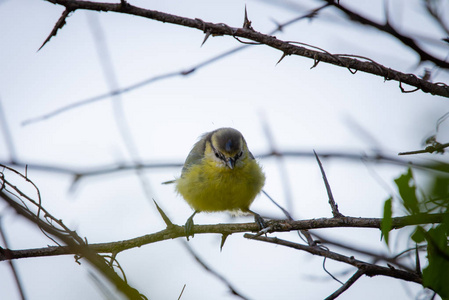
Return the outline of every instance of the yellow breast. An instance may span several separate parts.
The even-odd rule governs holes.
[[[255,159],[247,158],[237,167],[231,169],[222,165],[218,165],[215,161],[204,159],[200,163],[192,165],[176,182],[176,188],[193,209],[206,212],[232,210],[248,210],[250,205],[256,196],[261,190],[265,181],[265,176]]]

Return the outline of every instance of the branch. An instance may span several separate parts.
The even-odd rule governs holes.
[[[268,237],[245,234],[244,237],[250,239],[272,243],[285,246],[296,249],[305,251],[311,254],[324,257],[351,265],[363,271],[363,273],[370,277],[378,275],[382,275],[417,283],[422,284],[422,278],[417,274],[397,269],[375,265],[358,260],[353,257],[349,257],[315,246],[309,246],[295,243],[281,239]]]
[[[69,0],[46,0],[49,2],[60,5],[71,11],[82,9],[96,11],[107,11],[121,13],[143,17],[166,23],[169,23],[197,29],[212,35],[224,35],[231,36],[235,38],[244,38],[280,50],[284,56],[291,55],[303,56],[314,60],[314,67],[319,62],[323,62],[346,68],[350,70],[356,70],[380,76],[387,80],[393,80],[407,84],[428,93],[445,97],[449,97],[449,87],[441,83],[432,83],[419,78],[412,74],[406,74],[371,61],[364,61],[344,56],[333,55],[327,52],[312,50],[305,47],[294,45],[287,41],[280,40],[273,36],[266,35],[255,31],[251,29],[241,28],[234,28],[222,23],[215,23],[205,22],[199,19],[192,19],[173,15],[157,11],[140,8],[129,4],[125,5],[121,4],[103,3],[87,1]]]
[[[370,218],[345,217],[341,218],[324,218],[295,221],[283,220],[273,220],[266,222],[269,228],[268,233],[277,232],[285,232],[303,230],[341,227],[348,228],[367,228],[380,229],[382,218]],[[115,253],[153,243],[186,236],[184,226],[174,225],[158,232],[126,240],[114,242],[91,244],[88,245],[89,249],[97,253]],[[10,250],[6,249],[4,253],[0,253],[0,261],[12,259],[73,254],[78,254],[73,248],[65,246],[52,246],[43,248],[22,250]],[[260,227],[255,223],[237,223],[233,224],[193,225],[193,231],[197,234],[211,234],[230,235],[235,233],[250,232],[258,232]],[[392,229],[398,229],[406,226],[422,224],[430,224],[441,223],[445,214],[421,214],[412,216],[396,217],[392,219]]]
[[[25,168],[48,172],[64,174],[69,175],[73,175],[75,182],[84,177],[105,175],[113,173],[132,171],[138,169],[179,168],[183,166],[182,162],[177,163],[165,162],[148,162],[137,165],[128,163],[119,163],[83,169],[64,166],[49,165],[37,163],[26,163],[16,160],[14,161],[4,162],[0,161],[0,165],[8,165],[17,168]],[[427,160],[422,162],[408,160],[380,153],[369,154],[361,153],[355,153],[332,151],[327,152],[320,152],[320,157],[325,158],[344,159],[375,163],[387,163],[401,166],[424,169],[449,173],[449,165],[443,162]],[[256,155],[256,157],[261,159],[280,156],[287,157],[297,157],[314,158],[313,152],[306,150],[291,151],[271,152]]]
[[[344,217],[344,215],[339,212],[338,207],[338,206],[335,201],[332,193],[331,188],[326,175],[324,169],[317,153],[314,150],[314,154],[318,163],[324,182],[329,199],[329,203],[331,207],[332,213],[334,217]]]
[[[325,299],[326,300],[330,300],[335,299],[345,291],[361,277],[365,273],[364,270],[360,269],[358,269],[354,275],[348,280],[337,290]]]
[[[130,299],[141,299],[146,298],[135,289],[128,285],[128,283],[118,276],[112,268],[108,266],[104,259],[86,245],[80,237],[73,232],[65,232],[43,221],[29,210],[25,208],[8,195],[6,194],[4,189],[0,189],[0,198],[2,199],[20,215],[37,225],[40,229],[45,231],[46,233],[56,237],[62,241],[68,246],[64,246],[78,256],[84,258],[88,261],[107,278],[115,285],[118,290],[119,290]],[[0,260],[10,260],[12,251],[8,249],[0,249]]]
[[[448,147],[449,147],[449,143],[442,144],[438,143],[433,144],[435,145],[430,145],[425,148],[426,149],[413,151],[405,152],[401,152],[397,154],[400,155],[411,155],[415,154],[432,153],[436,152],[439,153],[444,153],[445,150],[444,149]]]
[[[17,271],[15,264],[12,260],[9,260],[9,262],[10,268],[13,274],[14,280],[17,287],[17,289],[20,295],[20,299],[25,300],[26,298],[23,286],[22,281]],[[0,218],[0,237],[3,244],[7,249],[8,247],[8,240],[3,230],[1,216]],[[0,251],[4,251],[3,248],[0,247]]]
[[[421,61],[429,61],[442,68],[449,69],[449,62],[439,59],[424,50],[417,44],[415,40],[409,37],[399,33],[396,29],[392,27],[388,19],[388,15],[384,24],[377,23],[362,16],[341,5],[338,1],[332,0],[324,0],[327,4],[332,5],[347,15],[348,19],[354,22],[373,27],[382,32],[384,32],[392,36],[401,42],[406,46],[414,51],[419,55]]]
[[[186,241],[183,241],[183,244],[188,251],[194,258],[204,269],[226,285],[230,291],[232,295],[236,296],[242,299],[248,299],[248,298],[244,296],[239,292],[236,289],[226,278],[208,265],[201,259],[189,245]]]
[[[178,76],[187,76],[196,71],[225,57],[238,52],[250,46],[251,45],[242,45],[232,49],[221,53],[211,58],[209,58],[187,69],[183,69],[179,71],[162,74],[146,79],[142,81],[123,88],[115,89],[110,92],[88,98],[59,108],[46,114],[23,121],[22,125],[28,125],[32,123],[42,121],[63,113],[72,109],[86,105],[111,97],[126,93],[158,81]],[[316,16],[318,12],[328,6],[328,3],[312,10],[304,15],[294,18],[282,24],[277,24],[276,28],[269,33],[271,35],[296,22],[305,19],[310,19]],[[205,37],[208,37],[207,32]]]

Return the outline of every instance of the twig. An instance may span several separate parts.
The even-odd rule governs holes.
[[[10,160],[13,162],[17,161],[17,154],[14,143],[12,135],[7,122],[6,115],[5,111],[4,111],[1,99],[0,100],[0,126],[2,129],[5,142],[5,145],[9,153]]]
[[[339,217],[344,217],[344,215],[339,212],[338,207],[338,206],[335,201],[326,175],[323,167],[318,155],[317,154],[314,149],[314,154],[318,163],[325,185],[326,189],[329,199],[329,203],[331,207],[333,216],[336,218]]]
[[[347,245],[337,241],[331,240],[320,235],[315,232],[312,235],[322,244],[327,244],[331,245],[354,252],[364,255],[368,256],[376,260],[384,261],[388,263],[396,266],[400,268],[409,272],[412,272],[413,270],[402,263],[398,262],[398,255],[391,257],[385,255],[379,254],[369,250],[361,248],[360,246]]]
[[[262,190],[262,193],[276,206],[281,210],[288,219],[289,220],[293,221],[294,220],[291,216],[287,210],[286,210],[280,205],[264,190]]]
[[[97,11],[108,11],[138,16],[168,23],[180,25],[186,27],[195,28],[202,31],[209,31],[214,35],[226,35],[234,37],[243,38],[267,45],[289,55],[296,55],[306,57],[317,61],[329,63],[337,66],[360,71],[383,77],[387,80],[394,80],[405,83],[435,95],[439,95],[445,97],[449,97],[449,87],[446,85],[435,84],[420,78],[412,74],[405,74],[395,70],[369,62],[357,60],[358,59],[340,57],[338,60],[335,56],[326,53],[312,50],[280,40],[273,36],[266,35],[249,29],[241,28],[234,28],[221,23],[216,23],[204,22],[198,19],[192,19],[173,15],[157,11],[140,8],[129,4],[125,6],[118,4],[73,0],[46,0],[49,2],[61,5],[71,10],[83,9]],[[421,59],[433,61],[443,67],[449,66],[449,63],[435,59],[426,54],[421,53]],[[329,1],[328,4],[336,5],[333,1]]]
[[[350,287],[363,275],[364,275],[364,271],[362,269],[358,269],[351,278],[346,281],[341,287],[325,299],[326,300],[331,300],[335,299],[344,292]]]
[[[323,258],[323,262],[322,266],[324,271],[334,280],[343,285],[344,284],[329,271],[327,269],[325,263],[326,265],[326,261],[327,257],[325,257]],[[321,245],[318,247],[325,250],[325,251],[329,251],[330,250],[326,247]]]
[[[63,234],[52,226],[36,218],[36,215],[32,214],[29,210],[24,209],[21,205],[17,204],[15,200],[8,196],[4,191],[0,191],[0,198],[2,199],[20,215],[34,223],[49,234],[55,236],[67,244],[67,248],[72,252],[77,254],[86,259],[103,274],[122,292],[130,299],[142,299],[139,292],[135,289],[131,287],[112,270],[105,261],[105,260],[83,242],[83,240],[79,238],[75,238],[75,234],[72,230],[69,235]]]
[[[191,74],[197,70],[231,55],[249,47],[251,45],[243,45],[230,50],[226,51],[204,61],[199,63],[192,67],[175,72],[171,72],[155,76],[121,89],[115,89],[107,93],[106,93],[92,97],[64,106],[53,111],[37,117],[26,120],[22,122],[23,126],[48,119],[63,113],[72,109],[93,103],[111,97],[132,91],[133,90],[146,86],[157,81],[179,76],[186,76]],[[296,22],[310,17],[311,14],[315,14],[322,9],[328,6],[327,4],[319,7],[304,15],[295,18],[277,26],[275,29],[268,33],[270,35],[274,34],[279,31],[284,27],[286,27]],[[203,45],[212,32],[209,31],[205,31],[205,37],[203,41]]]
[[[57,35],[58,30],[63,28],[62,27],[66,24],[66,19],[70,13],[71,11],[70,9],[66,8],[64,12],[63,12],[61,16],[56,23],[51,32],[43,43],[38,50],[39,51],[49,42],[52,37]]]
[[[278,170],[281,178],[280,178],[282,185],[282,189],[284,193],[285,198],[285,202],[287,207],[287,211],[282,208],[272,199],[269,197],[272,202],[276,205],[283,210],[284,214],[292,220],[293,219],[288,212],[289,211],[294,211],[293,203],[293,199],[291,189],[289,182],[289,178],[284,158],[285,157],[279,156],[274,157],[276,158]],[[274,136],[272,132],[264,115],[261,113],[259,116],[261,120],[262,127],[265,137],[268,142],[270,150],[273,154],[278,152]]]
[[[377,23],[362,16],[342,5],[338,1],[332,0],[324,0],[324,1],[340,10],[342,12],[347,15],[348,19],[355,22],[365,25],[370,26],[382,32],[384,32],[392,36],[409,48],[416,52],[420,57],[421,61],[429,61],[445,69],[449,69],[449,62],[440,59],[434,56],[427,52],[419,46],[414,39],[404,35],[398,32],[389,22],[387,18],[384,24]]]
[[[186,285],[185,283],[182,289],[178,298],[178,300],[180,300],[185,289]]]
[[[245,234],[244,237],[250,239],[281,245],[300,250],[305,251],[311,254],[324,257],[351,265],[359,269],[363,270],[366,275],[370,276],[382,275],[422,284],[422,278],[415,273],[405,271],[392,268],[384,267],[358,260],[353,257],[348,257],[341,254],[326,250],[324,250],[316,246],[313,247],[296,243],[276,238],[260,236],[257,236],[253,234]]]
[[[219,279],[222,282],[228,287],[232,294],[242,299],[248,299],[248,298],[244,296],[239,292],[236,289],[224,276],[220,274],[205,263],[195,252],[186,241],[182,240],[182,242],[185,247],[188,251],[195,259],[206,271],[210,273],[215,277]]]
[[[382,218],[370,218],[348,217],[342,218],[326,218],[295,221],[281,220],[277,221],[273,220],[267,222],[271,230],[268,232],[284,232],[313,229],[345,227],[346,228],[367,228],[380,229]],[[105,253],[120,252],[129,249],[143,246],[144,245],[176,238],[185,237],[185,230],[183,226],[175,225],[173,227],[154,233],[126,240],[114,242],[93,244],[89,244],[88,247],[97,253]],[[252,221],[251,223],[216,224],[212,225],[195,225],[195,234],[225,234],[230,235],[235,233],[252,232],[258,232],[260,227]],[[52,246],[43,248],[20,250],[9,250],[9,255],[6,257],[0,253],[0,261],[12,259],[73,254],[77,253],[73,248],[61,246],[63,247]],[[435,224],[443,222],[444,214],[419,214],[417,215],[392,218],[392,228],[396,229],[408,226],[422,224]],[[16,205],[15,201],[10,205]],[[0,196],[4,195],[0,192]],[[47,226],[46,224],[41,226]]]
[[[445,148],[449,147],[449,143],[441,144],[437,143],[434,145],[430,145],[425,148],[426,149],[413,151],[405,152],[401,152],[397,154],[399,155],[409,155],[427,153],[432,153],[436,152],[439,153],[443,153]]]
[[[12,260],[8,260],[9,265],[13,274],[14,279],[21,298],[22,300],[26,300],[24,289],[19,275],[15,266],[15,264]],[[0,247],[0,252],[3,252],[3,255],[8,255],[9,249],[8,251],[9,245],[8,241],[3,231],[1,216],[0,218],[0,236],[4,246],[7,249],[5,250]]]
[[[25,163],[18,161],[0,162],[1,165],[9,165],[18,168],[23,168],[27,167],[31,169],[70,175],[74,175],[74,180],[77,181],[84,177],[104,175],[114,173],[132,171],[136,169],[178,168],[183,166],[183,162],[175,163],[166,162],[168,163],[151,162],[143,163],[138,165],[124,162],[101,166],[94,168],[79,169],[61,166],[40,164],[31,162]],[[449,173],[449,164],[444,162],[428,160],[422,161],[417,160],[413,161],[399,158],[396,156],[387,155],[379,152],[372,154],[356,153],[332,151],[319,153],[322,158],[342,159],[360,161],[372,163],[387,163],[389,164]],[[257,155],[255,156],[261,159],[280,156],[289,157],[294,157],[315,158],[314,154],[308,150],[298,150],[294,151],[270,152]]]

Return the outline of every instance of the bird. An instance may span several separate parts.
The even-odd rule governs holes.
[[[227,127],[204,133],[194,145],[186,159],[182,169],[181,176],[174,181],[176,191],[181,195],[194,211],[185,224],[186,237],[193,236],[193,217],[200,212],[216,212],[225,211],[249,213],[253,215],[260,229],[266,227],[263,218],[258,214],[250,210],[250,206],[265,184],[265,175],[261,167],[249,150],[246,142],[243,136],[238,130]]]

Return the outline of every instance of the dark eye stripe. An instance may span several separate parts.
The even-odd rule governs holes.
[[[234,157],[235,161],[236,160],[241,157],[242,157],[243,153],[242,151],[240,152],[236,155]]]

